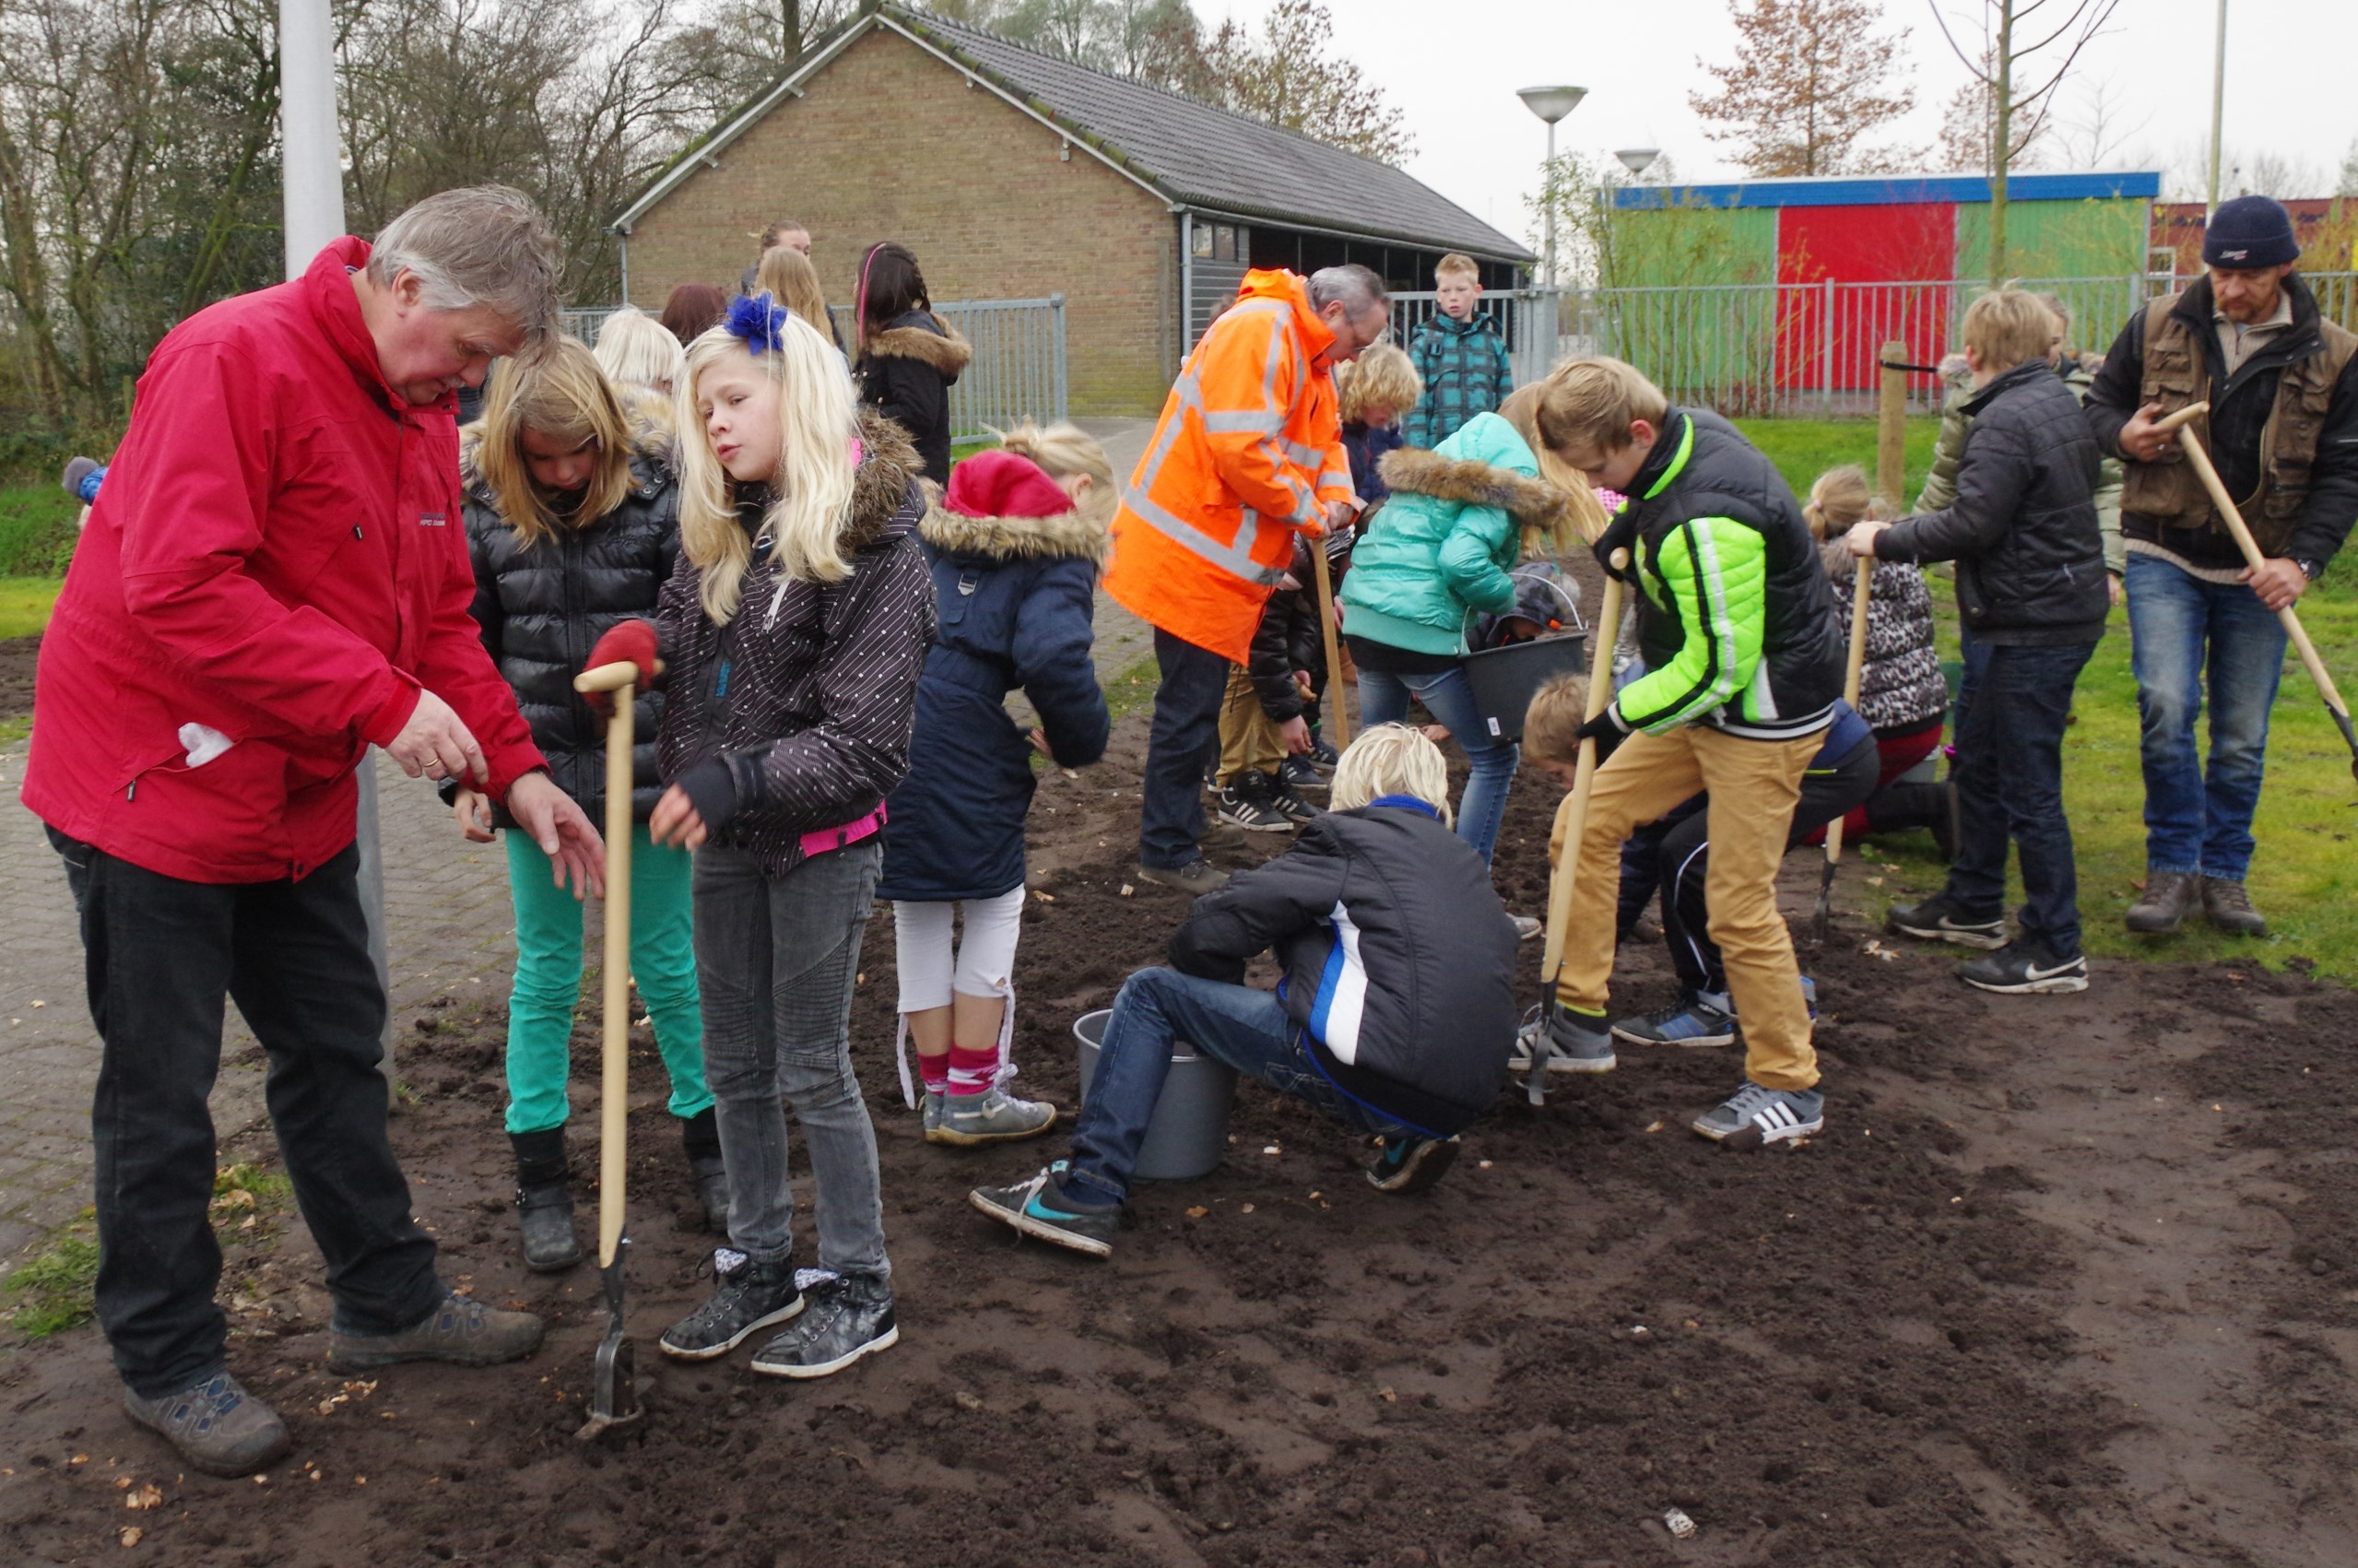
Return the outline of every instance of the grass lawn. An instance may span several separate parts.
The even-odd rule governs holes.
[[[53,480],[0,487],[0,578],[20,575],[45,575],[62,572],[75,538],[79,505]]]
[[[2256,942],[2226,937],[2202,926],[2165,938],[2128,934],[2120,919],[2140,888],[2145,867],[2137,707],[2126,611],[2116,609],[2076,690],[2075,720],[2065,739],[2065,798],[2074,834],[2086,948],[2093,955],[2160,958],[2181,962],[2250,957],[2279,968],[2295,962],[2346,980],[2358,978],[2358,786],[2350,771],[2350,754],[2295,654],[2290,654],[2271,724],[2268,777],[2254,827],[2260,846],[2249,877],[2253,901],[2269,918],[2273,935]],[[1875,430],[1869,421],[1741,421],[1799,493],[1823,467],[1850,461],[1873,470]],[[2347,699],[2358,687],[2358,588],[2344,580],[2348,563],[2302,600],[2302,619]],[[1882,880],[1876,896],[1894,901],[1938,889],[1944,868],[1922,834],[1860,851]],[[1933,568],[1942,657],[1958,657],[1955,612],[1946,568]],[[1922,480],[1937,420],[1911,420],[1907,466],[1911,491]]]
[[[54,601],[62,586],[63,577],[35,577],[0,576],[0,641],[36,635],[45,629]]]

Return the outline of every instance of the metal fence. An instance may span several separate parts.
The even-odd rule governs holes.
[[[1673,399],[1739,416],[1872,413],[1880,383],[1879,354],[1884,342],[1904,343],[1911,365],[1934,366],[1959,343],[1964,310],[1987,287],[1979,280],[1855,283],[1835,282],[1486,292],[1479,306],[1506,339],[1517,384],[1540,377],[1562,354],[1607,353],[1641,366]],[[2142,274],[2106,277],[2023,278],[2020,286],[2057,295],[2073,315],[2075,346],[2101,352],[2143,303],[2193,280]],[[2329,318],[2358,331],[2358,272],[2303,274]],[[1393,336],[1404,345],[1438,307],[1431,291],[1393,294]],[[1938,374],[1923,371],[1908,376],[1909,406],[1916,412],[1937,412],[1946,388]]]
[[[1477,315],[1488,320],[1507,345],[1515,384],[1518,385],[1543,377],[1565,350],[1561,344],[1560,325],[1571,290],[1535,289],[1487,291],[1478,301]],[[1390,294],[1392,340],[1405,348],[1419,329],[1439,312],[1437,295],[1432,291],[1395,291]]]
[[[953,441],[977,440],[1027,419],[1044,423],[1068,417],[1065,297],[1058,293],[1043,299],[945,301],[933,305],[934,315],[969,339],[974,357],[950,391],[949,411]],[[593,345],[605,320],[620,307],[565,307],[561,312],[564,332]],[[846,343],[852,341],[853,323],[850,309],[838,306],[830,310]]]

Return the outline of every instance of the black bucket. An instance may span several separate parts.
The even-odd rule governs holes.
[[[1460,661],[1486,731],[1485,738],[1492,744],[1519,742],[1530,700],[1542,686],[1563,675],[1587,673],[1586,635],[1573,631],[1463,654]]]

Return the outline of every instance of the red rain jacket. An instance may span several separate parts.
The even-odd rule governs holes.
[[[462,524],[454,402],[415,408],[386,384],[348,277],[370,255],[367,242],[345,237],[323,251],[301,279],[214,304],[176,327],[157,348],[138,385],[132,421],[90,516],[43,642],[36,682],[35,731],[21,796],[46,823],[121,859],[180,879],[221,884],[303,878],[354,842],[358,764],[407,724],[422,685],[452,705],[485,750],[494,797],[543,760],[468,612],[475,587]],[[235,744],[195,767],[181,730],[203,725]]]

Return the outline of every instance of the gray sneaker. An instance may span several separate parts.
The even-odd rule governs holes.
[[[926,1142],[962,1147],[1029,1138],[1048,1131],[1056,1121],[1056,1108],[1053,1103],[1022,1100],[996,1086],[979,1094],[943,1096],[936,1122],[926,1131]]]
[[[752,1357],[751,1367],[757,1373],[796,1379],[813,1379],[835,1373],[868,1354],[890,1348],[899,1341],[894,1306],[888,1282],[873,1275],[842,1275],[816,1285],[811,1292],[812,1307]]]
[[[332,1327],[328,1355],[329,1367],[339,1372],[369,1371],[407,1362],[433,1361],[473,1366],[499,1364],[528,1355],[541,1344],[544,1322],[533,1314],[494,1308],[454,1291],[419,1323],[406,1330],[388,1335],[364,1335]]]
[[[1746,1080],[1732,1097],[1692,1123],[1692,1131],[1733,1149],[1754,1149],[1814,1134],[1823,1127],[1823,1095],[1816,1090],[1798,1091],[1774,1091]]]
[[[1591,1017],[1554,1006],[1545,1005],[1530,1009],[1506,1066],[1510,1073],[1528,1073],[1534,1047],[1544,1043],[1548,1071],[1597,1074],[1613,1071],[1618,1062],[1611,1032],[1603,1017]]]
[[[248,1392],[226,1368],[176,1392],[149,1400],[126,1388],[124,1398],[125,1411],[136,1423],[162,1436],[191,1468],[219,1478],[249,1475],[286,1455],[291,1444],[286,1426],[273,1409]]]
[[[2141,934],[2169,934],[2177,931],[2185,916],[2200,911],[2203,906],[2201,878],[2191,873],[2150,870],[2141,897],[2128,909],[2124,921],[2129,931]]]
[[[921,1109],[922,1129],[926,1142],[937,1141],[935,1135],[939,1126],[944,1095],[928,1090],[922,1095]]]

